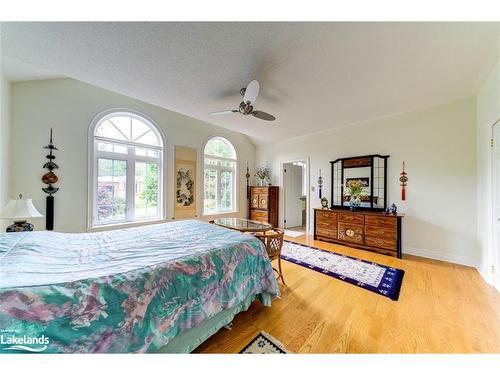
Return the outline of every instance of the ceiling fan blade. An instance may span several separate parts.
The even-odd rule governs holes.
[[[219,115],[235,113],[240,112],[237,110],[223,110],[225,111],[220,111],[210,112],[209,115]]]
[[[257,118],[268,121],[272,121],[276,120],[275,116],[272,115],[262,111],[256,111],[252,112],[252,115]]]
[[[260,85],[258,81],[257,80],[253,80],[247,85],[244,96],[244,101],[245,103],[249,102],[253,105],[255,103],[260,90]]]

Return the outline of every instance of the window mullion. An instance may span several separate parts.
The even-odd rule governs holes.
[[[220,167],[219,162],[217,162],[216,169],[216,211],[220,211],[220,203],[221,193],[220,195],[221,185],[220,180],[221,176],[220,171]]]
[[[135,217],[135,211],[134,213],[135,203],[135,160],[132,153],[135,151],[133,147],[128,147],[128,153],[129,157],[127,159],[127,185],[126,204],[127,208],[126,219],[128,221],[133,221]]]

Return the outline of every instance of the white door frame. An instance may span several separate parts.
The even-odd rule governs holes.
[[[497,221],[498,219],[495,211],[498,204],[496,201],[499,194],[495,193],[500,189],[500,176],[496,176],[500,173],[496,170],[496,160],[499,156],[497,155],[498,149],[497,144],[500,140],[495,137],[495,129],[500,126],[500,119],[491,125],[491,140],[492,144],[491,151],[491,195],[492,202],[491,217],[491,241],[492,246],[491,253],[490,264],[494,265],[495,270],[491,278],[494,286],[500,291],[500,237],[497,228],[498,224]]]
[[[310,233],[309,232],[310,202],[310,162],[309,157],[302,157],[288,160],[284,160],[280,162],[280,188],[281,186],[279,197],[279,218],[280,216],[279,225],[280,227],[285,228],[284,222],[286,210],[285,206],[285,198],[284,173],[284,165],[295,162],[304,162],[306,165],[306,234]]]

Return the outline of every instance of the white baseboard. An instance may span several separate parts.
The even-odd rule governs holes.
[[[477,268],[477,269],[479,273],[485,282],[492,286],[494,286],[494,281],[493,279],[494,275],[490,272],[486,272],[480,267]]]
[[[408,254],[438,260],[459,264],[473,267],[478,268],[478,263],[476,259],[467,256],[454,254],[444,253],[438,251],[425,249],[420,249],[409,247],[405,247],[402,254]]]

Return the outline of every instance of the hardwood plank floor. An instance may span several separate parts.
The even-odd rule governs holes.
[[[311,236],[301,236],[290,240],[403,269],[405,273],[400,297],[397,302],[355,286],[286,261],[281,261],[287,286],[281,284],[282,298],[274,301],[272,307],[268,308],[255,301],[248,310],[235,316],[232,330],[222,329],[196,349],[196,353],[237,353],[261,330],[268,332],[282,342],[289,351],[299,353],[500,353],[500,294],[485,282],[474,268],[407,255],[402,260],[378,254],[313,240]]]

